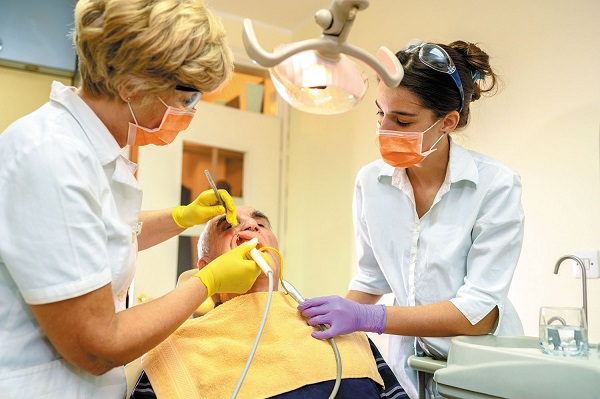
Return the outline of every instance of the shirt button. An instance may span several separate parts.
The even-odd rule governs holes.
[[[126,298],[127,294],[127,290],[122,290],[118,293],[117,297],[120,302],[124,302]]]
[[[412,255],[410,259],[411,263],[414,263],[416,259],[416,256],[414,255]]]
[[[421,232],[422,228],[420,225],[417,225],[416,230],[417,232]]]

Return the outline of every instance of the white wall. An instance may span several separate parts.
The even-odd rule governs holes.
[[[19,118],[31,113],[49,100],[51,85],[54,80],[59,81],[64,84],[71,85],[71,79],[57,76],[28,72],[24,70],[11,69],[4,67],[0,67],[0,134],[12,123]]]
[[[348,41],[374,54],[379,46],[384,45],[395,51],[415,36],[428,41],[449,42],[459,39],[478,43],[491,57],[492,65],[503,78],[503,90],[493,97],[484,98],[473,104],[470,128],[454,137],[464,145],[502,160],[520,173],[524,184],[523,205],[527,216],[524,247],[510,294],[523,320],[527,335],[537,336],[537,311],[543,305],[582,306],[581,280],[572,279],[570,265],[566,261],[558,276],[553,274],[554,263],[561,256],[579,248],[600,248],[600,179],[599,172],[600,80],[597,67],[600,63],[598,48],[600,3],[595,0],[566,2],[562,0],[485,2],[468,0],[459,2],[376,0],[358,14]],[[375,87],[373,83],[363,102],[353,110],[342,115],[323,117],[291,110],[288,187],[287,269],[303,273],[295,283],[304,295],[344,294],[352,274],[354,255],[351,221],[351,201],[353,180],[358,169],[378,156],[374,135],[375,123]],[[600,279],[588,280],[588,300],[591,342],[600,342]],[[316,25],[298,34],[296,39],[319,34]]]

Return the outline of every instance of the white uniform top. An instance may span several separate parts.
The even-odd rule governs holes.
[[[32,315],[27,304],[46,304],[80,296],[111,283],[116,310],[124,310],[126,292],[133,278],[137,244],[136,231],[141,203],[142,193],[134,176],[135,165],[121,156],[122,150],[102,122],[71,88],[54,81],[49,102],[34,112],[15,122],[0,136],[0,243],[0,398],[123,398],[126,393],[126,381],[122,366],[100,376],[95,376],[70,365],[57,353]]]
[[[521,178],[513,171],[498,161],[474,152],[466,150],[450,140],[450,157],[445,179],[428,212],[419,219],[416,210],[413,190],[405,169],[392,167],[379,160],[365,166],[359,172],[356,180],[353,210],[359,272],[350,284],[350,289],[376,295],[394,293],[394,305],[413,306],[438,303],[450,300],[467,318],[472,324],[476,324],[496,306],[499,310],[499,322],[494,334],[523,335],[521,322],[507,295],[522,246],[524,217],[521,205]],[[391,335],[390,340],[388,363],[411,398],[417,398],[416,372],[407,365],[407,359],[415,352],[415,337]],[[450,338],[419,338],[418,342],[427,354],[441,360],[447,357]]]

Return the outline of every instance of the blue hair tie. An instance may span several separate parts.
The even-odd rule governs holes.
[[[482,79],[482,77],[478,70],[471,73],[471,74],[473,82],[477,82],[477,81]]]

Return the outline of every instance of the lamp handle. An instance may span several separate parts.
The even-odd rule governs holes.
[[[377,53],[377,60],[375,57],[363,50],[354,46],[344,43],[342,46],[342,53],[349,55],[362,61],[374,70],[388,87],[393,88],[397,87],[400,83],[404,75],[404,71],[402,66],[396,56],[385,46],[380,47]]]

